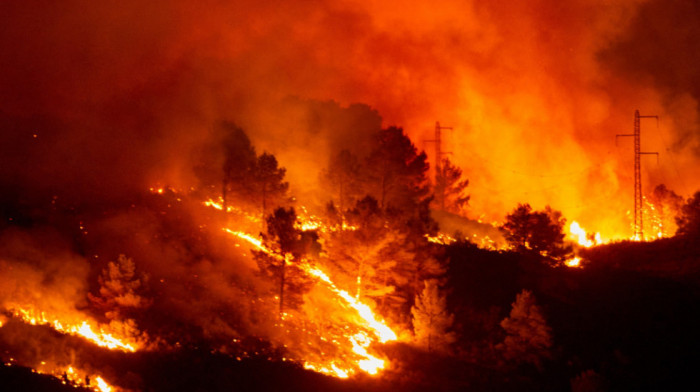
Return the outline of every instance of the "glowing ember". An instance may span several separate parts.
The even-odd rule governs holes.
[[[206,201],[205,200],[204,205],[208,207],[212,207],[219,210],[223,210],[223,206],[222,203],[218,203],[210,199]]]
[[[567,260],[564,262],[567,267],[576,268],[580,268],[582,267],[581,263],[581,259],[577,256]]]
[[[441,233],[439,233],[435,236],[431,236],[427,235],[425,236],[429,242],[435,243],[437,244],[448,245],[456,241],[456,239],[448,235]]]

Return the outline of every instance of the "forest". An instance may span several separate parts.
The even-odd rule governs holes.
[[[3,312],[0,335],[5,383],[15,389],[55,390],[95,387],[95,375],[115,390],[224,390],[240,384],[251,390],[278,388],[297,390],[552,390],[592,391],[679,388],[693,382],[699,318],[693,312],[699,301],[700,192],[686,201],[664,186],[657,187],[657,199],[675,214],[676,235],[647,241],[619,240],[602,243],[589,234],[587,243],[570,234],[563,214],[549,207],[537,211],[526,203],[516,205],[499,226],[470,220],[469,181],[463,170],[445,158],[431,174],[427,158],[399,126],[365,130],[372,138],[329,154],[328,164],[319,171],[318,204],[306,207],[293,196],[285,169],[271,152],[259,152],[241,127],[224,120],[215,125],[215,136],[195,154],[192,167],[198,183],[185,191],[162,184],[109,201],[36,196],[30,203],[23,195],[4,195],[2,224]],[[49,314],[61,323],[80,316],[106,328],[121,344],[104,350],[59,327]]]

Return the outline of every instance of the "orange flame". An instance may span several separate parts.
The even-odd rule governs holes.
[[[27,309],[15,306],[8,308],[15,316],[32,325],[47,325],[59,332],[84,338],[99,346],[113,350],[120,350],[126,352],[133,352],[137,351],[138,344],[134,341],[128,341],[128,338],[119,338],[113,333],[106,332],[104,328],[98,327],[93,323],[84,320],[78,323],[72,323],[65,321],[61,321],[58,317],[52,316],[47,316],[45,312],[39,312],[32,309]]]
[[[359,301],[344,290],[339,289],[326,273],[317,267],[310,265],[307,260],[303,260],[298,266],[309,275],[315,277],[326,284],[329,289],[341,299],[351,308],[355,310],[362,320],[362,326],[372,331],[380,343],[397,340],[397,334],[382,321],[378,320],[374,313],[369,306]],[[363,371],[371,375],[375,375],[385,367],[385,361],[370,354],[367,349],[373,341],[365,332],[360,332],[348,338],[352,346],[352,351],[361,358],[357,362],[356,366]],[[325,365],[304,362],[304,367],[308,369],[342,378],[347,378],[355,371],[332,360]],[[259,240],[244,232],[224,228],[225,231],[246,241],[258,249],[279,258],[280,256],[269,251]]]

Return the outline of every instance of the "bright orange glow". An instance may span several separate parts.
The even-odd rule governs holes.
[[[567,260],[564,262],[566,266],[573,268],[580,268],[582,267],[581,263],[581,259],[577,256]]]
[[[376,315],[369,306],[361,302],[344,290],[339,289],[327,274],[319,268],[310,264],[306,259],[296,264],[310,276],[314,277],[325,284],[330,291],[336,294],[338,299],[355,311],[362,321],[361,327],[368,329],[375,335],[378,342],[383,343],[390,341],[397,340],[397,335],[384,321],[378,320]],[[359,332],[346,337],[351,345],[351,350],[358,358],[354,366],[370,375],[375,375],[385,367],[385,361],[370,354],[367,349],[373,342],[369,335],[363,332]],[[313,363],[309,361],[304,361],[304,367],[311,370],[341,378],[347,378],[355,372],[353,368],[343,364],[341,360],[329,359],[322,363]],[[257,249],[279,258],[281,257],[273,253],[262,244],[260,240],[244,232],[224,228],[225,231],[246,241]]]
[[[352,308],[356,310],[366,323],[367,327],[373,330],[381,343],[397,339],[396,334],[387,326],[382,322],[376,320],[376,317],[372,311],[368,306],[357,300],[344,290],[339,290],[326,274],[322,271],[309,265],[301,267],[311,275],[316,277],[328,284],[329,288],[347,302]]]
[[[95,381],[97,385],[97,389],[101,392],[110,392],[113,390],[112,386],[111,386],[107,383],[99,376],[95,377]]]
[[[11,306],[9,309],[15,316],[32,325],[47,325],[59,332],[84,338],[99,346],[113,350],[119,350],[127,352],[133,352],[137,351],[139,344],[133,339],[125,337],[117,337],[115,333],[106,330],[102,327],[98,327],[96,323],[92,323],[86,320],[72,323],[59,317],[51,315],[31,309]]]

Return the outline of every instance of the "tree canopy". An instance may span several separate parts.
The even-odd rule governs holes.
[[[533,211],[529,204],[519,204],[515,210],[506,216],[506,222],[498,229],[503,233],[506,240],[517,252],[526,253],[536,253],[555,260],[561,260],[571,252],[571,248],[567,246],[564,241],[565,237],[564,228],[566,221],[562,216],[561,212],[552,210],[548,205],[544,211]]]
[[[416,205],[426,198],[429,192],[427,174],[429,166],[425,152],[418,153],[416,148],[401,127],[390,127],[381,131],[376,135],[375,146],[367,159],[367,168],[371,193],[378,201],[381,208],[391,207],[403,211],[413,211]]]
[[[698,191],[681,206],[680,213],[676,218],[676,222],[678,227],[676,235],[691,237],[696,237],[700,236],[700,191]]]
[[[454,319],[454,315],[448,312],[446,296],[439,291],[438,282],[432,279],[424,281],[424,287],[420,294],[416,296],[414,305],[411,309],[412,319],[416,343],[430,351],[447,351],[449,347],[456,339],[454,332],[450,332]]]
[[[436,180],[434,185],[435,205],[442,210],[457,214],[463,213],[467,206],[470,196],[466,194],[466,189],[469,183],[468,179],[462,179],[462,169],[454,165],[449,159],[445,158],[437,168]]]

